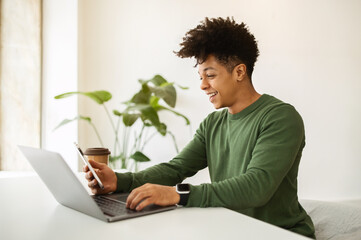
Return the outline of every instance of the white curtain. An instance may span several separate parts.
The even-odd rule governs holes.
[[[39,147],[41,140],[41,0],[0,0],[1,14],[1,35],[0,70],[0,170],[9,170],[14,171],[31,169],[29,165],[17,148],[17,145],[25,145]]]

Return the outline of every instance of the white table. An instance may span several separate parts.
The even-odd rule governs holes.
[[[37,176],[12,178],[0,178],[0,240],[6,240],[19,239],[23,240],[32,239],[36,240],[63,239],[81,239],[88,240],[95,239],[99,240],[106,239],[167,239],[198,239],[248,239],[285,239],[289,240],[308,239],[304,237],[238,213],[224,208],[181,208],[170,211],[112,223],[107,223],[60,205]]]

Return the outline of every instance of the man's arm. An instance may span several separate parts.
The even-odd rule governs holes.
[[[128,198],[127,206],[133,209],[138,206],[137,211],[152,203],[165,206],[179,203],[179,196],[174,187],[169,187],[181,182],[186,178],[192,176],[207,166],[206,154],[204,137],[201,130],[203,124],[197,131],[193,139],[174,159],[167,163],[162,163],[137,173],[114,173],[108,166],[90,162],[95,169],[101,180],[109,184],[104,190],[100,189],[96,181],[87,167],[84,167],[89,186],[94,194],[103,194],[111,192],[132,192]],[[143,199],[147,200],[139,204]]]
[[[128,192],[147,183],[158,184],[169,186],[173,186],[178,183],[182,182],[186,178],[192,176],[207,166],[205,143],[204,138],[200,129],[198,129],[193,139],[174,159],[169,162],[159,164],[137,173],[124,173],[126,174],[117,173],[117,192]]]
[[[204,121],[197,131],[193,139],[174,159],[167,163],[162,163],[137,173],[117,174],[117,191],[122,192],[131,192],[127,200],[127,207],[132,209],[141,210],[146,206],[150,204],[155,204],[164,206],[178,204],[180,199],[179,195],[176,191],[175,187],[169,187],[181,182],[186,178],[192,176],[207,166],[205,143],[203,132]]]

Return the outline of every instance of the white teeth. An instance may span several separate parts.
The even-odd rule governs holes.
[[[211,97],[217,94],[219,92],[214,92],[212,93],[207,94]]]

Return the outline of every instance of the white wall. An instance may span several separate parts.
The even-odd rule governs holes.
[[[78,5],[77,1],[71,0],[65,0],[61,1],[55,0],[47,0],[43,2],[43,81],[42,90],[43,94],[42,101],[42,147],[46,149],[58,152],[63,156],[73,170],[77,170],[78,166],[78,159],[72,142],[77,141],[78,132],[78,128],[76,123],[65,126],[58,130],[53,131],[56,126],[65,118],[71,119],[77,115],[78,109],[76,97],[60,100],[55,100],[53,96],[69,91],[76,91],[78,83],[78,68],[77,64],[78,58]]]
[[[361,2],[357,0],[336,1],[324,0],[288,1],[284,0],[270,1],[207,1],[203,0],[197,1],[186,0],[178,1],[155,0],[147,1],[93,1],[79,0],[79,91],[90,91],[104,89],[112,92],[114,98],[108,105],[110,109],[119,108],[120,102],[128,99],[138,88],[137,78],[148,79],[158,72],[169,80],[190,87],[190,90],[180,92],[177,109],[191,118],[193,133],[203,118],[213,110],[206,95],[200,91],[197,70],[193,68],[194,61],[177,58],[172,51],[180,49],[178,45],[187,30],[194,27],[205,17],[219,17],[234,16],[236,21],[247,23],[259,42],[260,56],[255,68],[253,79],[256,89],[261,93],[268,93],[294,105],[302,115],[306,126],[307,142],[299,173],[299,194],[301,198],[326,199],[330,200],[361,197],[361,173],[361,156],[361,127],[359,123],[361,119],[360,96],[361,85],[359,77],[361,73]],[[111,130],[102,109],[94,103],[83,98],[79,100],[79,113],[91,115],[96,124],[103,132],[107,146],[112,146]],[[159,138],[145,150],[154,160],[150,164],[167,161],[173,157],[175,153],[169,139]],[[184,127],[184,122],[167,115],[170,129],[175,132],[182,147],[190,140],[189,131]],[[80,142],[85,146],[93,146],[98,144],[90,128],[85,125],[80,125]]]

